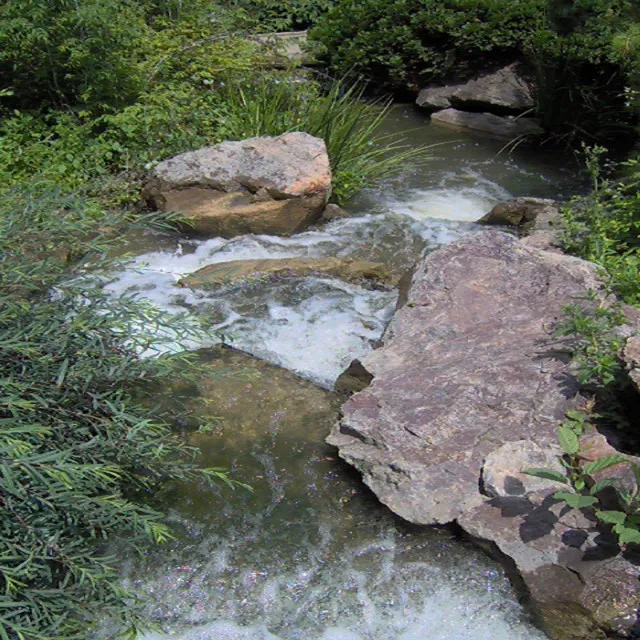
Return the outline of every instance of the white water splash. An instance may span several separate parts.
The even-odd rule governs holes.
[[[210,264],[246,259],[300,257],[340,257],[380,261],[401,272],[409,268],[426,247],[437,247],[469,231],[465,228],[436,221],[429,223],[412,221],[398,215],[368,215],[335,221],[319,229],[288,238],[249,235],[231,239],[177,240],[173,249],[146,253],[131,260],[120,273],[114,274],[106,289],[116,295],[133,295],[147,299],[158,307],[172,313],[188,313],[193,319],[200,318],[207,326],[206,334],[200,342],[186,341],[186,348],[210,346],[222,340],[237,348],[291,370],[328,388],[353,359],[362,357],[380,337],[393,311],[397,294],[393,292],[367,289],[331,278],[277,279],[254,286],[235,286],[209,291],[181,287],[177,284],[184,276]],[[161,346],[165,351],[179,348],[177,342]]]
[[[477,171],[469,170],[463,172],[445,174],[439,182],[430,187],[414,189],[402,194],[402,198],[389,201],[388,206],[396,212],[421,221],[428,221],[437,219],[461,222],[475,222],[487,213],[497,204],[513,197],[511,193],[497,184],[481,176]]]

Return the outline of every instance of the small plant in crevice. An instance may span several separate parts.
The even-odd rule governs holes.
[[[640,543],[640,466],[626,456],[619,454],[608,455],[589,461],[581,455],[581,438],[587,429],[594,429],[602,423],[624,429],[631,427],[619,398],[627,383],[624,369],[619,357],[624,342],[616,330],[625,322],[625,317],[617,304],[607,305],[607,298],[599,298],[592,290],[583,300],[564,307],[564,317],[555,328],[554,336],[570,338],[569,351],[576,366],[577,381],[592,393],[592,397],[583,408],[571,410],[566,413],[567,420],[558,428],[557,439],[563,453],[559,458],[565,473],[553,469],[533,468],[523,470],[526,474],[563,483],[567,488],[554,493],[554,497],[575,509],[592,509],[598,520],[611,526],[621,545]],[[599,477],[601,472],[614,467],[622,470],[622,465],[632,468],[634,480],[631,487],[628,475],[617,473]]]
[[[606,298],[598,302],[596,292],[591,291],[581,300],[587,304],[572,303],[563,309],[564,317],[555,327],[554,337],[567,337],[570,341],[569,351],[576,366],[578,382],[583,385],[597,385],[601,392],[624,384],[624,369],[619,357],[623,344],[622,338],[616,333],[616,329],[625,323],[625,317],[617,304],[606,306]]]
[[[593,509],[598,520],[611,526],[621,545],[640,543],[640,466],[621,455],[607,455],[587,463],[580,455],[580,437],[587,427],[591,427],[599,415],[592,412],[592,402],[583,410],[571,410],[566,413],[567,420],[558,428],[557,437],[564,454],[558,458],[565,470],[564,474],[554,469],[540,468],[530,468],[523,471],[525,474],[565,484],[567,488],[554,493],[553,497],[564,502],[570,507],[576,509]],[[618,477],[608,477],[597,479],[597,474],[609,468],[623,464],[628,465],[633,469],[635,480],[634,488],[628,488]],[[612,509],[610,496],[604,502],[601,494],[606,489],[611,489],[615,496],[613,502],[617,508]]]

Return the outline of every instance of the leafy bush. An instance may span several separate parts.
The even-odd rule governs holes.
[[[256,26],[262,31],[284,31],[305,29],[312,25],[328,10],[336,4],[336,0],[233,0],[232,6],[242,9],[245,13],[245,20]]]
[[[600,140],[629,135],[634,115],[624,94],[630,80],[639,70],[633,13],[635,4],[628,0],[453,0],[342,0],[318,22],[310,35],[321,45],[320,56],[337,73],[356,71],[393,90],[415,92],[428,83],[462,79],[490,67],[518,59],[530,65],[537,77],[538,114],[547,130],[568,144],[578,140]]]
[[[601,265],[609,276],[611,287],[625,301],[634,305],[640,305],[640,177],[640,160],[630,159],[617,168],[627,173],[623,181],[603,178],[599,158],[606,152],[602,147],[596,147],[587,152],[588,166],[591,174],[593,188],[588,196],[575,199],[562,210],[564,247],[568,252]]]
[[[52,103],[83,104],[108,103],[112,105],[122,104],[135,96],[141,79],[137,63],[147,37],[148,29],[142,4],[125,0],[84,0],[80,2],[65,0],[36,0],[28,3],[12,1],[0,5],[0,73],[13,91],[19,104],[37,104],[39,100]]]
[[[525,48],[525,52],[536,70],[538,113],[545,128],[570,145],[574,140],[620,140],[632,134],[634,112],[624,94],[633,72],[631,59],[615,49],[614,41],[619,30],[626,27],[631,4],[626,0],[582,0],[570,3],[552,0],[550,12],[550,27],[540,28],[535,32]]]
[[[368,0],[342,0],[319,23],[310,35],[322,45],[322,57],[336,73],[344,73],[354,70],[378,80],[391,89],[419,88],[426,83],[443,80],[448,73],[464,74],[470,62],[474,68],[479,59],[485,64],[520,50],[544,15],[546,0],[517,0],[506,3],[501,0]]]
[[[196,451],[171,434],[162,414],[152,418],[133,393],[143,383],[174,371],[177,364],[171,357],[139,358],[139,353],[162,341],[158,328],[184,334],[180,321],[169,320],[158,311],[130,299],[113,300],[85,276],[104,267],[100,257],[111,241],[103,234],[122,228],[123,216],[106,215],[97,203],[44,191],[37,193],[13,192],[0,199],[0,289],[0,456],[3,470],[0,480],[0,637],[33,640],[87,638],[87,628],[104,616],[132,629],[141,625],[132,595],[121,587],[115,558],[109,554],[108,545],[114,542],[133,550],[171,538],[159,512],[148,504],[167,481],[184,480],[210,482],[227,477],[218,469],[200,469],[193,461]],[[96,230],[97,219],[105,226]]]

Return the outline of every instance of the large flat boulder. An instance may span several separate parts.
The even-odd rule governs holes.
[[[489,113],[479,113],[462,111],[457,109],[449,108],[433,113],[430,120],[435,124],[458,130],[468,130],[503,139],[513,139],[523,136],[533,136],[542,134],[544,132],[535,118],[516,118],[512,116],[500,116]]]
[[[331,192],[331,171],[325,144],[322,140],[305,133],[295,132],[276,137],[259,137],[236,142],[227,142],[182,154],[159,163],[153,170],[143,192],[143,197],[159,210],[184,212],[184,226],[201,235],[221,235],[227,237],[248,233],[262,233],[287,235],[303,230],[321,216]]]
[[[213,264],[202,268],[181,280],[179,285],[195,288],[212,288],[234,284],[240,281],[254,280],[282,275],[292,275],[298,277],[304,277],[314,275],[336,277],[347,281],[359,283],[369,281],[374,283],[397,284],[383,264],[357,260],[333,258],[294,258],[239,260]]]
[[[341,457],[355,466],[381,501],[409,522],[426,525],[456,522],[478,539],[488,543],[515,562],[553,638],[599,638],[640,605],[638,591],[629,598],[636,568],[606,545],[596,523],[551,497],[559,485],[551,481],[540,484],[521,472],[525,467],[550,465],[558,452],[556,432],[567,410],[579,402],[579,386],[561,347],[551,335],[566,303],[600,286],[592,263],[527,246],[514,236],[495,231],[475,234],[430,254],[415,272],[405,306],[398,310],[383,338],[381,347],[364,357],[359,365],[369,376],[370,385],[345,402],[342,417],[327,441],[338,447]],[[558,635],[559,619],[580,630],[578,635]],[[590,610],[590,599],[600,598],[597,614]],[[613,588],[610,575],[620,575],[620,589]]]

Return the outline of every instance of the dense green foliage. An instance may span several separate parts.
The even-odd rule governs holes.
[[[101,207],[88,199],[63,197],[56,192],[43,191],[38,193],[10,192],[0,200],[0,416],[0,457],[3,463],[0,484],[0,637],[29,640],[87,638],[87,628],[100,618],[112,618],[128,629],[141,624],[132,596],[121,587],[118,566],[108,546],[118,544],[118,554],[170,538],[161,514],[148,504],[168,480],[210,481],[227,478],[218,470],[201,470],[194,462],[196,452],[175,436],[160,415],[151,416],[148,408],[141,405],[143,383],[172,373],[180,363],[177,357],[140,358],[140,353],[162,343],[161,327],[175,339],[187,331],[181,320],[170,320],[156,310],[130,299],[113,299],[91,278],[105,267],[102,255],[111,243],[94,224]],[[125,218],[101,213],[102,223],[121,233]]]
[[[335,71],[344,72],[356,70],[381,81],[390,88],[404,88],[408,86],[417,89],[428,82],[442,80],[450,71],[462,76],[469,62],[474,63],[481,57],[483,63],[490,63],[492,59],[500,59],[505,51],[522,49],[544,11],[546,0],[517,0],[506,3],[501,0],[420,0],[341,0],[313,30],[312,36],[324,46],[323,57]]]
[[[526,61],[537,81],[538,114],[548,132],[570,143],[577,139],[610,139],[628,135],[635,115],[623,93],[640,71],[635,3],[629,0],[443,0],[341,0],[319,23],[311,35],[322,47],[320,56],[337,72],[358,71],[392,89],[417,91],[428,83],[459,79],[492,66],[517,60]]]
[[[373,139],[380,120],[381,109],[361,103],[361,89],[348,90],[340,81],[324,91],[310,79],[303,83],[294,70],[270,70],[269,51],[256,42],[233,34],[233,30],[248,23],[244,17],[207,3],[191,4],[191,12],[177,19],[159,10],[160,2],[136,3],[89,0],[81,4],[96,20],[89,23],[73,9],[75,3],[60,2],[60,15],[55,20],[48,2],[34,2],[32,10],[19,17],[14,2],[4,6],[6,22],[0,36],[9,45],[0,57],[13,70],[5,76],[12,82],[9,95],[4,95],[5,115],[0,126],[0,190],[37,177],[73,190],[90,183],[93,195],[112,206],[135,202],[143,176],[153,163],[182,152],[225,140],[265,134],[275,135],[301,129],[326,139],[336,183],[334,199],[345,200],[367,182],[384,176],[403,159],[398,140]],[[22,42],[31,29],[47,40],[43,48],[23,57],[6,35],[16,31],[15,40]],[[119,67],[110,65],[108,54],[84,52],[94,39],[110,50]],[[139,43],[121,47],[119,25],[125,23],[138,34],[126,32]],[[50,62],[45,50],[54,38],[59,59]],[[39,70],[31,86],[28,81],[30,65]],[[103,31],[113,23],[113,39],[105,39]],[[105,72],[94,69],[98,58]],[[62,85],[57,74],[66,78]],[[78,29],[86,38],[77,37]]]
[[[609,278],[612,289],[625,301],[640,307],[640,160],[630,159],[618,168],[618,175],[624,170],[623,178],[603,178],[599,160],[605,150],[596,147],[587,153],[587,162],[592,178],[592,190],[588,196],[574,199],[562,212],[564,230],[563,241],[565,249],[571,253],[601,265]]]
[[[336,4],[336,0],[232,0],[231,5],[243,10],[245,19],[252,22],[260,31],[284,31],[305,29],[317,22],[320,16],[322,15]]]

